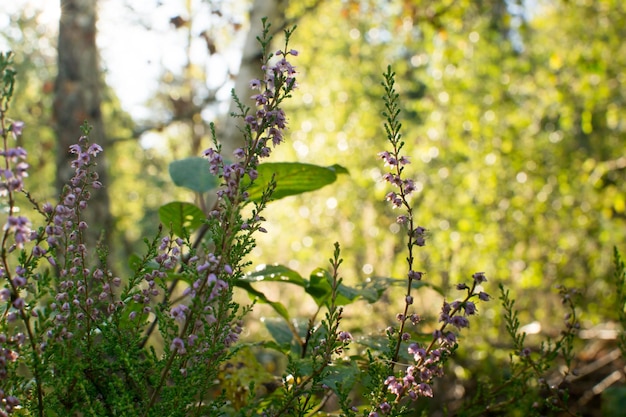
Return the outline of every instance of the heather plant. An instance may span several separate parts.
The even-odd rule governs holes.
[[[408,414],[419,400],[436,396],[436,384],[459,346],[459,333],[478,312],[477,301],[488,302],[485,273],[476,271],[466,283],[458,283],[459,299],[443,301],[435,326],[422,318],[429,315],[414,303],[427,275],[417,266],[416,251],[425,246],[429,231],[418,224],[411,200],[416,188],[406,169],[410,166],[401,132],[399,95],[395,92],[395,75],[389,67],[383,76],[385,132],[389,149],[378,153],[387,171],[383,178],[391,187],[386,199],[398,214],[395,220],[403,232],[406,275],[401,279],[383,278],[351,287],[343,283],[340,272],[342,261],[340,245],[336,242],[327,266],[316,269],[306,278],[285,266],[273,265],[251,270],[255,234],[264,232],[263,211],[282,197],[321,188],[347,172],[341,166],[321,167],[307,164],[262,162],[284,141],[287,118],[281,106],[297,87],[295,68],[290,61],[299,54],[288,46],[293,29],[286,30],[284,48],[271,54],[268,22],[259,38],[264,79],[250,81],[256,106],[248,109],[236,96],[244,146],[225,156],[212,126],[212,145],[202,157],[173,162],[169,170],[174,182],[195,192],[199,205],[174,201],[160,209],[161,226],[145,241],[145,254],[129,256],[133,274],[119,278],[108,265],[107,249],[87,240],[83,216],[92,195],[102,186],[92,168],[103,149],[89,141],[89,125],[82,126],[83,135],[72,148],[74,174],[56,202],[40,204],[24,189],[28,170],[26,151],[17,145],[24,124],[7,116],[15,79],[10,55],[0,55],[0,126],[3,143],[0,192],[6,215],[0,254],[2,317],[0,324],[0,415],[58,416],[62,415],[117,416],[307,416],[333,407],[343,416],[394,416]],[[574,293],[563,288],[559,290],[568,313],[562,337],[544,342],[536,352],[527,347],[509,291],[499,288],[507,332],[513,344],[510,379],[483,383],[479,392],[466,402],[459,414],[480,415],[484,410],[507,411],[521,405],[510,400],[523,398],[528,411],[568,410],[568,396],[562,385],[572,369],[574,339],[578,325]],[[343,327],[343,313],[356,299],[375,303],[390,285],[404,288],[401,311],[380,336],[354,335]],[[261,280],[299,287],[318,307],[313,315],[305,319],[294,318],[285,304],[270,299],[254,285]],[[256,302],[269,304],[278,316],[264,320],[271,339],[243,343],[240,339],[247,313],[254,307],[234,302],[235,288],[247,292]],[[285,359],[285,371],[275,376],[264,370],[258,354],[268,349]],[[20,205],[30,204],[43,220],[40,227],[20,213]],[[567,370],[556,383],[548,378],[556,360],[563,360]]]

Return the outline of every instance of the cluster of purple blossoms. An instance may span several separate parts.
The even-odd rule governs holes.
[[[235,150],[233,155],[239,160],[231,164],[226,164],[218,149],[210,148],[204,151],[204,156],[209,160],[211,173],[223,177],[223,188],[217,192],[219,198],[227,197],[232,201],[240,192],[240,184],[242,179],[246,174],[253,182],[258,176],[256,169],[260,158],[268,157],[271,153],[270,141],[274,147],[283,142],[283,133],[287,125],[285,113],[279,106],[281,102],[296,86],[295,69],[286,58],[290,55],[295,57],[299,54],[293,49],[286,52],[279,50],[274,54],[281,58],[271,66],[263,65],[265,76],[263,80],[254,79],[250,83],[250,88],[260,91],[251,97],[255,101],[256,107],[253,114],[244,114],[246,146]],[[244,191],[241,196],[245,200],[249,196]]]
[[[180,238],[173,239],[169,236],[165,236],[161,240],[157,249],[158,253],[154,260],[158,266],[155,268],[144,273],[142,279],[146,285],[133,294],[132,298],[134,302],[143,306],[139,314],[135,311],[131,312],[129,316],[131,320],[139,317],[143,317],[152,312],[152,305],[156,302],[155,299],[160,294],[159,283],[166,279],[168,271],[174,270],[180,261],[182,252],[185,242]],[[171,316],[175,318],[180,318],[180,314],[177,317]]]
[[[412,179],[403,179],[401,176],[403,166],[410,164],[408,157],[402,156],[398,156],[397,153],[391,153],[384,151],[377,154],[385,162],[385,166],[391,167],[396,172],[388,172],[383,175],[383,179],[396,187],[399,187],[400,191],[398,193],[394,192],[389,192],[385,198],[392,203],[393,208],[400,208],[403,204],[407,204],[406,199],[409,195],[416,191],[417,187]],[[398,222],[407,221],[403,218],[398,220]]]
[[[45,239],[49,247],[48,251],[36,245],[32,253],[39,258],[51,252],[47,259],[52,265],[59,268],[59,280],[54,300],[50,305],[57,328],[48,330],[48,337],[59,340],[73,338],[73,326],[81,328],[86,320],[94,320],[103,315],[108,316],[124,305],[123,301],[115,299],[115,288],[120,287],[122,283],[121,279],[100,268],[91,269],[89,256],[84,234],[88,226],[80,214],[86,209],[91,196],[91,191],[102,187],[97,174],[91,170],[95,158],[103,150],[98,144],[89,144],[87,136],[81,136],[76,144],[70,146],[69,152],[76,156],[70,165],[76,170],[62,192],[59,203],[55,206],[46,202],[42,207],[42,212],[48,216],[48,223],[39,239]]]
[[[29,165],[25,162],[27,155],[27,151],[18,146],[14,148],[7,148],[0,151],[0,156],[5,158],[4,169],[0,169],[0,197],[6,197],[12,194],[23,190],[24,180],[28,176],[28,172]],[[36,235],[32,232],[30,222],[25,216],[15,216],[12,209],[3,228],[6,233],[13,233],[15,244],[11,246],[10,251],[16,248],[23,248],[24,244],[33,239]],[[22,133],[24,123],[20,121],[16,121],[11,124],[9,131],[16,140]]]
[[[25,161],[27,154],[26,150],[18,146],[14,148],[7,148],[0,151],[0,155],[6,159],[5,169],[0,169],[0,179],[4,179],[0,183],[0,196],[6,196],[8,192],[19,191],[23,189],[23,184],[24,178],[28,176],[27,170],[29,166]],[[22,134],[24,123],[20,121],[14,121],[11,125],[9,129],[15,139]]]
[[[439,320],[442,324],[440,328],[433,332],[433,339],[429,346],[423,347],[416,343],[411,343],[407,349],[408,353],[413,356],[415,364],[409,366],[401,377],[391,375],[386,379],[385,384],[389,392],[396,396],[396,402],[405,396],[415,400],[420,397],[432,397],[433,393],[431,385],[433,378],[443,376],[443,358],[449,356],[457,342],[457,337],[454,332],[445,330],[449,325],[459,330],[470,326],[468,317],[477,314],[476,304],[469,299],[476,297],[483,301],[489,301],[489,295],[481,291],[476,291],[478,286],[487,280],[483,272],[472,274],[473,282],[472,288],[463,283],[456,286],[460,290],[467,290],[467,295],[464,300],[449,303],[444,301]],[[419,317],[412,321],[414,325],[419,321]],[[399,320],[404,320],[403,316],[399,315]],[[381,412],[385,413],[381,406]]]
[[[5,380],[8,376],[7,364],[14,362],[20,357],[16,350],[12,349],[12,345],[16,345],[18,346],[24,343],[25,339],[24,334],[20,333],[10,338],[5,333],[0,333],[0,385],[1,386],[5,385],[1,383],[1,381]],[[8,395],[1,387],[0,389],[0,417],[7,416],[15,411],[16,407],[20,405],[19,399],[14,396]]]
[[[206,329],[218,322],[214,310],[214,301],[225,291],[229,290],[229,285],[223,277],[233,275],[233,269],[229,264],[222,265],[221,257],[209,252],[204,258],[204,262],[199,263],[199,256],[193,256],[188,260],[188,264],[193,266],[199,278],[183,291],[183,297],[189,297],[191,305],[198,299],[202,309],[199,314],[193,314],[190,307],[181,303],[174,306],[170,309],[170,317],[182,324],[193,318],[193,324],[189,333],[186,337],[182,335],[173,339],[170,345],[170,350],[176,354],[183,355],[188,353],[187,346],[195,346],[199,336],[206,333]],[[241,323],[237,323],[224,327],[224,344],[228,346],[237,340],[242,330]],[[206,347],[204,341],[201,346],[196,346],[196,350],[200,352]]]
[[[100,189],[102,185],[98,178],[98,174],[89,169],[93,163],[92,159],[102,152],[102,148],[96,144],[89,145],[87,136],[81,136],[77,144],[70,146],[69,151],[77,156],[70,164],[75,170],[74,176],[70,179],[69,184],[65,186],[60,203],[55,207],[46,202],[43,207],[43,211],[51,217],[52,223],[45,228],[48,244],[52,247],[57,247],[62,239],[66,245],[64,249],[71,254],[75,252],[84,254],[84,245],[82,245],[82,232],[89,226],[80,217],[80,212],[85,210],[91,197],[91,189]]]

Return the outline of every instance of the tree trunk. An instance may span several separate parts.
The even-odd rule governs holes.
[[[92,242],[102,236],[104,245],[108,245],[110,232],[113,224],[109,206],[109,196],[105,188],[108,183],[106,166],[104,158],[107,150],[101,110],[101,98],[102,80],[96,43],[97,0],[61,0],[61,13],[58,44],[58,74],[55,85],[54,116],[56,124],[57,147],[56,158],[57,170],[56,187],[59,192],[75,172],[70,166],[72,155],[68,153],[68,147],[76,142],[81,135],[80,126],[86,121],[92,128],[90,135],[90,143],[96,143],[102,146],[106,151],[98,157],[97,171],[104,188],[93,190],[88,209],[82,215],[89,226],[87,239]]]

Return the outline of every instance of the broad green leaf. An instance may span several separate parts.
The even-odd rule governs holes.
[[[159,207],[159,219],[166,229],[171,228],[174,233],[178,236],[184,236],[183,229],[190,233],[202,225],[206,217],[202,211],[196,206],[190,203],[180,202],[172,202]]]
[[[330,297],[332,293],[332,277],[328,271],[322,268],[318,268],[311,273],[309,284],[305,291],[312,296],[318,306],[325,304],[330,301]],[[335,302],[335,304],[340,306],[349,304],[356,300],[360,295],[360,290],[340,284],[337,290],[337,296]]]
[[[344,174],[349,175],[349,173],[348,169],[342,166],[337,164],[334,164],[326,168],[336,171],[334,172],[337,174]]]
[[[274,174],[277,185],[272,196],[272,200],[277,200],[289,196],[300,194],[319,189],[334,182],[339,174],[343,174],[348,173],[346,169],[338,165],[334,165],[330,167],[326,167],[302,163],[264,163],[259,165],[257,169],[259,176],[248,190],[251,201],[259,201],[263,192]]]
[[[290,320],[289,316],[288,311],[282,303],[278,302],[274,302],[270,300],[266,297],[264,293],[253,288],[250,283],[242,280],[237,280],[233,285],[246,291],[252,299],[256,299],[261,302],[269,305],[282,317],[286,320]]]
[[[289,320],[289,315],[287,310],[283,304],[269,300],[263,293],[253,288],[251,284],[257,282],[265,281],[272,282],[282,282],[294,284],[304,288],[308,285],[308,281],[303,278],[295,271],[281,265],[268,265],[256,271],[247,274],[235,282],[234,285],[247,291],[251,298],[256,299],[261,302],[268,304],[282,317],[286,320]]]
[[[306,292],[311,295],[317,304],[319,306],[323,305],[331,295],[332,290],[330,282],[331,282],[332,278],[326,269],[318,268],[311,273],[310,278],[309,284],[306,289]]]
[[[285,282],[295,284],[304,287],[308,286],[308,282],[295,271],[282,265],[267,265],[256,271],[246,274],[241,280],[252,283],[261,281],[280,282]]]
[[[375,351],[383,351],[388,348],[389,343],[389,339],[385,336],[371,335],[365,336],[354,338],[354,342],[364,346]]]
[[[343,389],[350,389],[359,379],[359,377],[362,373],[358,367],[356,362],[352,362],[343,363],[329,368],[329,372],[319,383],[324,384],[337,393],[340,387]]]
[[[191,157],[171,162],[169,166],[169,173],[175,185],[183,187],[199,193],[204,193],[212,189],[217,187],[217,178],[209,172],[209,163],[206,159],[199,157]]]
[[[287,323],[283,319],[275,318],[262,318],[261,320],[268,330],[273,338],[279,346],[285,348],[291,345],[294,340],[294,336]]]

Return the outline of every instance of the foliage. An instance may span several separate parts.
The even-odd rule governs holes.
[[[415,206],[421,201],[419,182],[408,176],[410,142],[404,142],[400,119],[401,95],[396,90],[396,75],[388,66],[383,78],[385,131],[388,149],[377,154],[386,167],[380,176],[394,191],[386,190],[385,198],[397,212],[395,227],[403,255],[400,279],[376,278],[361,284],[344,283],[338,271],[343,262],[339,245],[335,243],[329,269],[316,268],[307,279],[286,266],[272,265],[246,274],[257,234],[266,232],[263,222],[269,201],[322,188],[348,170],[335,164],[328,167],[299,163],[261,164],[282,141],[286,122],[283,103],[296,87],[295,71],[289,60],[299,54],[289,47],[292,30],[286,30],[284,48],[274,54],[268,52],[270,26],[266,25],[261,42],[265,79],[251,81],[257,107],[251,110],[239,102],[238,117],[244,120],[245,147],[236,150],[234,163],[225,158],[212,126],[213,146],[204,152],[205,159],[189,159],[169,165],[173,182],[196,193],[197,204],[174,202],[162,207],[159,213],[163,227],[146,244],[145,254],[131,257],[132,274],[123,279],[114,275],[107,267],[107,250],[83,239],[87,225],[80,219],[92,194],[102,186],[90,169],[102,148],[88,142],[89,127],[85,125],[79,143],[71,147],[76,175],[63,191],[57,204],[39,204],[22,188],[27,169],[24,149],[9,144],[22,135],[23,123],[7,116],[16,78],[8,55],[0,55],[3,90],[0,111],[5,166],[2,189],[8,215],[2,238],[2,298],[0,394],[4,414],[49,415],[237,415],[306,416],[330,407],[331,399],[337,400],[335,410],[346,416],[404,415],[419,409],[424,400],[437,394],[435,379],[445,376],[446,366],[461,345],[457,335],[477,313],[476,300],[488,301],[483,271],[472,274],[470,284],[455,284],[464,295],[432,314],[414,302],[423,290],[433,288],[445,293],[436,283],[424,283],[425,273],[418,270],[418,251],[432,235],[417,223]],[[567,312],[563,334],[542,344],[534,351],[527,345],[509,290],[499,287],[506,331],[513,345],[507,378],[482,382],[477,393],[454,411],[461,415],[479,415],[485,410],[542,415],[562,411],[572,413],[565,383],[574,365],[574,338],[579,327],[575,293],[561,286],[559,291]],[[379,337],[368,334],[356,338],[344,328],[344,311],[359,300],[375,304],[396,284],[402,286],[401,311]],[[235,287],[245,290],[256,301],[269,304],[280,317],[264,321],[272,339],[246,343],[239,342],[244,318],[252,308],[234,300]],[[317,305],[314,314],[306,319],[296,318],[285,304],[270,299],[255,283],[261,281],[299,286]],[[285,359],[286,367],[278,379],[263,369],[260,356],[269,349]],[[19,199],[25,196],[44,219],[42,227],[34,228],[27,217],[18,214]],[[623,264],[615,250],[617,301],[624,307]],[[564,367],[555,383],[553,371],[561,361]],[[208,192],[216,192],[218,200],[210,206]],[[438,324],[429,324],[428,314],[438,317]],[[362,400],[354,400],[354,392],[362,394]]]

